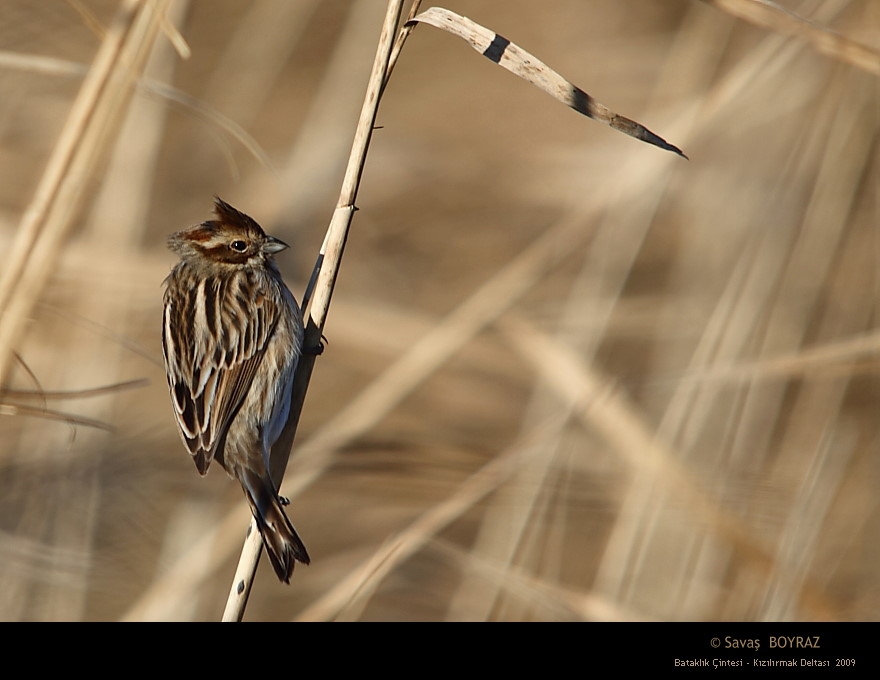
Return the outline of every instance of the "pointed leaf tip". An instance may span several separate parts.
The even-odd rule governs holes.
[[[525,50],[507,39],[463,16],[442,8],[432,7],[413,18],[411,22],[423,22],[462,38],[484,56],[514,74],[532,84],[566,105],[585,116],[603,123],[625,134],[663,149],[671,151],[687,159],[686,155],[677,147],[669,143],[637,122],[616,114]]]

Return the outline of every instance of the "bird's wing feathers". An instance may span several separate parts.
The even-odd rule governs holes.
[[[181,435],[200,473],[204,475],[216,453],[221,452],[230,426],[246,397],[280,317],[279,300],[264,287],[254,290],[254,279],[241,276],[229,281],[205,279],[190,287],[169,285],[166,291],[163,330],[163,349],[174,410]]]

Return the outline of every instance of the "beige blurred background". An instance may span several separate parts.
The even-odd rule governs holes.
[[[875,620],[880,618],[880,464],[878,278],[880,75],[768,27],[745,22],[712,4],[695,0],[556,0],[550,2],[451,0],[443,4],[521,45],[621,115],[636,119],[689,154],[689,162],[585,119],[431,26],[419,26],[408,40],[384,97],[327,326],[328,348],[317,361],[286,479],[291,514],[314,559],[284,587],[263,560],[245,620]],[[36,291],[0,399],[0,620],[217,620],[223,609],[249,516],[241,491],[218,467],[201,479],[178,438],[168,401],[160,347],[161,283],[174,261],[164,246],[166,234],[208,218],[216,193],[294,246],[278,258],[291,289],[301,297],[336,201],[386,4],[378,0],[173,0],[168,15],[192,51],[185,61],[161,33],[125,119],[93,170],[45,284]],[[5,0],[0,9],[0,244],[10,252],[84,77],[119,6],[111,0]],[[871,49],[880,51],[880,5],[874,0],[781,0],[780,5]],[[149,383],[88,398],[53,398],[53,394],[140,379]],[[111,432],[52,416],[46,410],[101,421]]]

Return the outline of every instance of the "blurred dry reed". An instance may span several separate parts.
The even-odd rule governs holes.
[[[450,36],[417,28],[385,94],[332,311],[282,491],[315,560],[286,589],[261,567],[247,619],[446,620],[862,620],[875,618],[880,590],[876,566],[878,458],[878,171],[880,8],[873,0],[559,1],[536,17],[533,3],[462,0],[447,6],[519,43],[619,112],[644,123],[688,151],[688,163],[589,123],[486,62]],[[139,35],[137,57],[113,60],[113,111],[94,138],[77,134],[85,155],[46,190],[48,171],[62,152],[78,157],[62,131],[90,77],[0,67],[4,99],[0,107],[0,243],[10,255],[0,273],[0,350],[17,350],[44,392],[74,391],[146,377],[149,386],[64,403],[63,412],[111,424],[113,432],[1,412],[2,522],[0,529],[0,618],[7,620],[217,620],[248,516],[238,490],[215,474],[199,480],[175,436],[159,359],[160,284],[173,259],[163,251],[164,234],[205,218],[215,192],[239,205],[295,247],[281,263],[294,290],[302,290],[336,198],[385,3],[177,2],[166,9],[192,55],[182,61],[161,21]],[[164,14],[163,4],[96,0],[74,5],[10,0],[0,10],[1,54],[92,64],[113,35],[118,8]],[[137,88],[126,110],[125,99],[153,42],[145,77],[193,98],[208,115],[192,115]],[[8,390],[35,391],[34,377],[7,359],[2,383]],[[217,125],[230,118],[259,148]]]

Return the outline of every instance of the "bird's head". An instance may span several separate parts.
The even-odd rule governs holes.
[[[239,211],[216,196],[214,211],[217,219],[207,221],[171,235],[168,239],[168,247],[186,261],[196,264],[214,264],[240,266],[264,266],[272,256],[288,247],[286,243],[272,236],[267,235],[257,222],[247,215]]]

